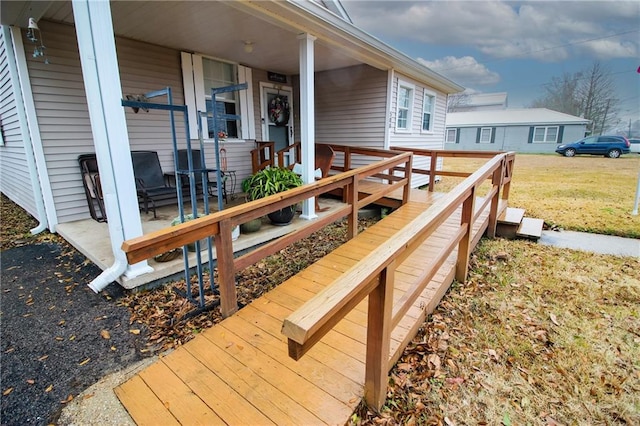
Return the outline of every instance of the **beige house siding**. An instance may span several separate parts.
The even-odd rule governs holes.
[[[315,87],[316,103],[316,140],[320,142],[383,148],[384,144],[387,84],[387,72],[363,65],[338,70],[315,73],[316,83]]]
[[[79,154],[95,152],[74,27],[43,21],[39,24],[47,43],[47,56],[50,63],[45,65],[41,58],[34,58],[27,52],[28,64],[46,160],[59,222],[62,223],[90,217],[85,197],[77,158]],[[123,94],[140,94],[171,87],[174,104],[184,105],[182,74],[179,51],[145,43],[116,37],[116,44]],[[173,150],[169,112],[156,110],[133,112],[131,108],[125,108],[131,150],[151,150],[157,152],[164,172],[174,171]],[[253,142],[227,142],[224,146],[227,152],[228,169],[237,171],[239,177],[250,173],[251,166],[249,152],[253,147]],[[178,148],[186,148],[186,139],[183,113],[175,113]],[[205,143],[206,165],[212,169],[215,165],[215,151],[212,143]],[[197,135],[192,135],[192,149],[198,149]],[[167,103],[166,97],[157,97],[152,102]],[[25,39],[25,48],[29,49],[30,43]]]
[[[0,31],[0,129],[4,143],[0,148],[0,191],[11,199],[33,216],[37,218],[37,210],[27,162],[23,136],[21,131],[15,96],[20,90],[16,83],[12,83],[7,50],[12,49],[11,41],[4,38],[3,32]]]
[[[393,79],[391,95],[391,116],[389,122],[390,146],[398,146],[425,149],[444,149],[444,143],[446,112],[446,103],[447,95],[405,76],[395,73]],[[398,89],[401,80],[414,86],[414,95],[412,109],[412,123],[410,132],[396,131]],[[436,101],[434,111],[433,130],[428,132],[421,131],[422,125],[423,104],[425,89],[435,95]],[[412,179],[412,186],[417,187],[428,183],[428,176],[413,174]],[[414,167],[429,169],[428,159],[414,158]]]

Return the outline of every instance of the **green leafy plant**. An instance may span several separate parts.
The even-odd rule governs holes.
[[[301,186],[303,182],[299,175],[286,168],[273,167],[264,169],[254,174],[243,180],[242,185],[242,190],[246,193],[249,200],[254,200],[262,198]]]

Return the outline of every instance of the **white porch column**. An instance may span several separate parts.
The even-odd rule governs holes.
[[[315,163],[315,105],[314,82],[314,42],[317,38],[309,34],[305,33],[298,36],[300,43],[299,58],[300,68],[300,120],[301,142],[301,158],[303,169],[302,180],[306,183],[310,183],[315,181],[314,173]],[[316,218],[314,197],[306,200],[302,204],[302,213],[301,217],[308,220]]]
[[[153,270],[145,261],[129,266],[121,246],[124,240],[143,235],[141,224],[124,110],[121,104],[121,87],[109,0],[72,0],[73,10],[83,75],[94,142],[104,198],[112,249],[116,262],[89,285],[96,293],[124,273],[130,278]]]

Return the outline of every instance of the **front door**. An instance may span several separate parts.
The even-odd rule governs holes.
[[[275,142],[275,148],[276,152],[292,144],[293,142],[293,118],[292,89],[289,87],[278,87],[270,85],[262,87],[262,108],[263,140]],[[281,166],[289,166],[294,160],[293,153],[290,152],[285,155],[284,162]]]

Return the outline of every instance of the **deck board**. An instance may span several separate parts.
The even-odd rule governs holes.
[[[168,424],[344,424],[362,398],[364,382],[366,341],[367,301],[362,301],[298,362],[287,356],[287,340],[280,332],[284,319],[378,246],[424,211],[439,195],[422,191],[414,194],[412,189],[412,201],[368,229],[356,239],[341,246],[313,265],[252,302],[247,306],[164,357],[116,389],[117,395],[136,423],[141,425]],[[451,254],[393,331],[390,347],[390,363],[395,362],[423,322],[427,314],[433,311],[453,280],[456,258]],[[424,272],[430,261],[458,229],[460,218],[458,213],[446,222],[397,268],[393,298],[398,301]],[[485,218],[476,222],[475,231],[484,230]]]

